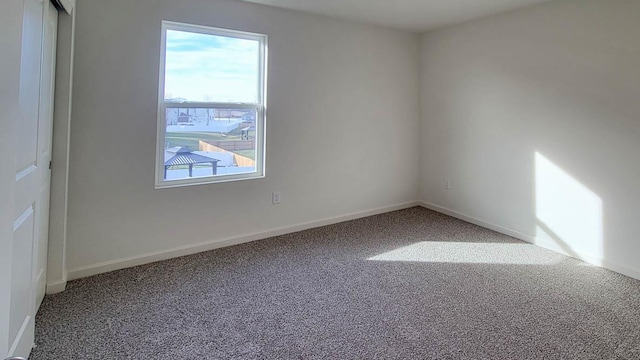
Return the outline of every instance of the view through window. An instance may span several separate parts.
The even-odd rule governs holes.
[[[206,183],[260,177],[264,174],[264,107],[266,37],[262,35],[200,26],[163,22],[162,63],[160,89],[160,112],[158,130],[157,176],[156,187]]]

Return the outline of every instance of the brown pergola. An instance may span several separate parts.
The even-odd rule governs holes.
[[[193,164],[204,164],[209,163],[212,167],[212,175],[217,175],[217,164],[220,160],[193,153],[186,147],[176,147],[165,150],[164,177],[166,180],[168,168],[172,166],[179,166],[188,165],[189,171],[189,177],[193,177]]]

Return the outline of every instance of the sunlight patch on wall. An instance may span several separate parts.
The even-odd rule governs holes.
[[[532,245],[523,243],[479,243],[457,242],[420,242],[384,253],[367,259],[374,261],[420,262],[447,263],[492,264],[531,265],[550,265],[555,264],[563,260],[564,256],[550,251],[544,250]]]
[[[552,243],[570,254],[583,254],[595,258],[601,258],[603,254],[603,218],[602,201],[600,197],[541,154],[536,152],[535,157],[536,215],[537,219],[536,238]]]

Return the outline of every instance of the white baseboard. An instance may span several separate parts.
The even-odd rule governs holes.
[[[568,256],[573,257],[591,264],[605,268],[625,275],[640,280],[640,271],[618,265],[607,259],[594,258],[586,254],[568,253],[552,242],[511,229],[484,221],[438,205],[423,201],[413,201],[334,217],[282,227],[264,231],[251,233],[160,251],[94,264],[69,270],[67,274],[68,281],[108,272],[202,252],[224,247],[255,241],[337,223],[389,212],[419,206],[483,227]],[[64,291],[67,281],[56,282],[47,285],[47,295]]]
[[[66,289],[67,281],[65,280],[61,280],[63,281],[59,281],[51,283],[47,283],[46,288],[46,294],[54,294],[62,292]]]
[[[277,236],[356,219],[404,209],[420,205],[417,201],[413,201],[394,205],[382,207],[364,211],[351,213],[339,216],[277,228],[269,230],[245,234],[211,241],[143,254],[141,255],[103,262],[69,270],[67,273],[67,280],[72,280],[108,272],[155,262],[202,252],[224,247],[240,244]]]
[[[594,257],[588,254],[578,253],[569,253],[551,241],[539,238],[535,236],[526,234],[470,216],[435,204],[424,201],[418,201],[419,206],[447,215],[457,218],[466,222],[474,224],[515,238],[562,254],[571,257],[581,260],[593,265],[605,268],[636,279],[640,280],[640,271],[621,266],[605,258]]]

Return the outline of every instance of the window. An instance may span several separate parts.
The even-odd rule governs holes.
[[[156,188],[169,187],[264,177],[266,62],[266,35],[162,21],[162,38],[156,166]]]

